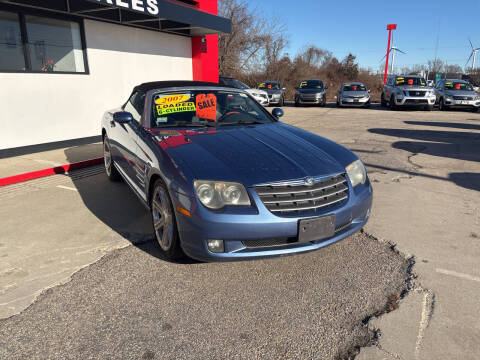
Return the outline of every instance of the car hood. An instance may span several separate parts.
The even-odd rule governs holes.
[[[286,180],[300,179],[305,177],[329,175],[344,172],[346,166],[357,157],[348,150],[329,140],[279,122],[264,125],[232,126],[184,131],[178,131],[176,135],[170,136],[158,143],[175,162],[189,168],[192,179],[231,181],[239,182],[249,186]]]
[[[266,96],[267,94],[267,92],[263,90],[257,89],[246,89],[244,90],[253,96],[255,96],[257,94],[262,94]]]
[[[298,89],[297,91],[302,94],[307,94],[322,93],[326,90],[323,89]]]
[[[453,96],[477,96],[478,94],[477,92],[473,91],[452,90],[451,90],[446,90],[445,93],[446,95]]]
[[[342,96],[348,96],[361,97],[365,97],[369,96],[369,95],[368,91],[344,91],[343,93],[342,91]]]

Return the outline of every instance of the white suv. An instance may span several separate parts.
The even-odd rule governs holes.
[[[427,86],[426,80],[422,77],[417,75],[392,75],[387,78],[387,82],[382,90],[381,101],[382,106],[389,106],[393,110],[401,106],[411,106],[422,107],[426,110],[432,110],[435,104],[436,100],[434,89],[431,87]]]

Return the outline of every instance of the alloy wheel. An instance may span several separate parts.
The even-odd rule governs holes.
[[[111,154],[111,153],[107,138],[104,141],[104,160],[105,170],[108,176],[112,175],[111,174],[112,159]]]
[[[152,212],[154,229],[157,240],[162,250],[169,251],[172,245],[174,234],[173,217],[169,198],[166,190],[161,187],[157,187],[154,192],[152,200]]]

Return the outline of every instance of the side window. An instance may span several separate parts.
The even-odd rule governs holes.
[[[142,116],[144,111],[145,97],[145,93],[141,92],[136,92],[132,94],[130,98],[127,102],[124,108],[124,111],[130,112],[133,116],[134,119],[138,122],[140,122]]]

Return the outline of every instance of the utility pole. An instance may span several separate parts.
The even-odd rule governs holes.
[[[388,66],[390,50],[390,46],[391,40],[392,30],[396,30],[397,26],[396,24],[388,24],[387,27],[388,32],[389,30],[388,42],[386,58],[385,70],[384,79],[384,84],[386,83],[388,72]]]

